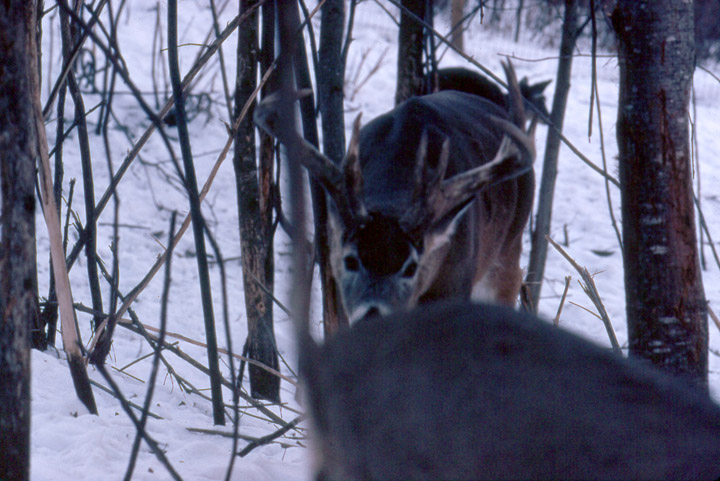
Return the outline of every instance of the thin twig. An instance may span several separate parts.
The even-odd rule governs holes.
[[[260,84],[243,107],[241,114],[235,122],[228,135],[228,139],[209,174],[207,179],[199,195],[200,201],[204,200],[213,182],[233,143],[235,137],[234,132],[240,123],[246,115],[250,105],[255,101],[260,89],[264,86],[273,70],[272,66],[266,73]],[[122,317],[143,290],[144,290],[164,264],[167,258],[167,251],[164,251],[136,287],[132,289],[115,315],[118,318]],[[180,228],[173,239],[173,246],[177,245],[189,227],[191,222],[191,216],[189,213],[184,220]],[[103,329],[108,321],[107,318],[98,329]],[[88,349],[90,351],[94,350],[95,342],[93,342]]]
[[[600,149],[603,169],[607,174],[607,163],[605,147],[604,132],[602,118],[601,107],[597,82],[593,81],[594,96],[595,98],[597,111],[598,125],[600,140]],[[608,210],[612,226],[616,235],[620,249],[620,252],[624,255],[622,236],[614,213],[610,189],[610,183],[607,176],[604,180],[606,195]]]
[[[586,294],[594,304],[604,324],[612,346],[615,352],[619,354],[621,353],[620,347],[611,322],[596,287],[592,276],[586,268],[581,266],[558,244],[548,236],[546,236],[551,245],[573,266],[580,275],[584,282],[581,286]]]
[[[165,341],[165,334],[167,322],[167,310],[171,278],[172,251],[170,251],[168,257],[168,262],[166,263],[165,276],[161,300],[160,326],[159,341],[155,346],[151,371],[143,409],[138,428],[131,451],[131,454],[124,480],[129,481],[131,480],[139,450],[142,434],[144,432],[151,403],[159,366],[160,354],[163,345]],[[170,220],[169,237],[172,238],[175,228],[176,212],[173,212]]]
[[[396,0],[387,0],[391,3],[403,10],[404,13],[426,28],[435,36],[447,45],[451,49],[471,64],[479,69],[497,83],[507,89],[506,83],[486,67],[470,56],[454,47],[450,40],[435,30],[422,19],[419,18]],[[526,101],[526,107],[530,108],[541,119],[551,128],[557,132],[559,137],[571,150],[576,156],[592,169],[599,174],[618,187],[620,187],[619,181],[604,171],[586,156],[568,139],[559,130],[536,106]]]
[[[720,268],[720,258],[717,252],[713,241],[702,210],[697,197],[693,193],[693,198],[696,205],[701,226],[707,236],[708,240],[708,244],[712,252],[718,268]]]
[[[284,375],[280,372],[263,363],[246,357],[229,351],[222,348],[218,348],[218,352],[222,354],[231,354],[233,358],[252,364],[277,376],[297,388],[298,383],[294,380]],[[187,337],[181,334],[168,331],[166,331],[166,336],[180,340],[196,346],[206,348],[205,344],[199,341]],[[153,332],[160,332],[159,329],[143,323],[143,327],[147,330]],[[119,320],[119,324],[130,325],[134,324],[132,320],[124,318]]]
[[[302,415],[297,417],[285,426],[270,434],[257,439],[248,444],[243,450],[238,453],[238,456],[243,457],[250,453],[250,452],[256,448],[270,443],[287,433],[291,429],[295,428],[304,418]]]
[[[87,39],[93,26],[97,21],[102,10],[108,0],[102,0],[98,5],[90,20],[87,23],[86,27],[83,32],[82,36],[72,50],[64,63],[63,69],[60,75],[56,80],[47,100],[42,112],[44,120],[49,116],[53,103],[59,91],[65,83],[66,78],[72,70],[74,63],[82,49],[84,43]]]
[[[109,394],[118,399],[116,392],[109,388],[95,381],[90,380],[90,384],[95,387]],[[126,400],[127,404],[131,407],[139,411],[143,411],[143,407],[139,405],[128,400]],[[149,411],[148,414],[151,417],[158,420],[162,420],[162,417],[154,413]]]
[[[182,479],[172,466],[162,450],[157,443],[144,429],[140,429],[140,425],[139,421],[131,409],[129,403],[122,394],[117,384],[112,378],[104,365],[100,364],[96,368],[110,386],[116,396],[120,401],[121,406],[142,436],[145,441],[158,460],[162,463],[173,478],[178,481],[182,481]]]
[[[284,426],[288,423],[261,403],[241,391],[237,391],[230,381],[221,377],[221,381],[224,386],[240,395],[242,399],[250,404],[268,417],[271,422]],[[205,374],[209,374],[208,369],[201,363],[175,346],[166,342],[162,347],[171,352]],[[134,325],[120,324],[122,326],[136,333],[140,333],[140,328]],[[146,332],[145,337],[155,342],[160,341],[157,337]]]
[[[566,298],[569,288],[571,280],[571,276],[565,276],[565,285],[564,289],[556,315],[553,322],[555,326],[559,326],[559,321],[561,314]]]
[[[116,187],[136,157],[155,131],[158,123],[152,122],[151,124],[135,143],[118,169],[116,174],[95,208],[95,214],[98,218],[112,195],[112,190]],[[182,83],[183,89],[187,88],[201,69],[234,31],[237,27],[245,21],[259,5],[234,18],[222,32],[220,37],[210,45],[204,53],[198,59],[185,76]],[[69,267],[74,263],[86,241],[85,235],[80,235],[79,239],[68,256],[66,261]],[[150,115],[150,119],[160,119],[166,116],[174,104],[174,97],[170,97],[160,111],[155,114]],[[98,38],[91,33],[90,35],[98,46],[109,56],[111,55],[109,49],[103,45]],[[119,63],[114,63],[119,73],[123,74],[124,70],[120,69]],[[86,28],[81,20],[76,16],[73,18]],[[123,80],[128,81],[127,76],[123,76]],[[74,13],[70,13],[72,18]]]
[[[711,318],[718,329],[720,330],[720,320],[711,307],[708,305],[707,307],[708,313]]]

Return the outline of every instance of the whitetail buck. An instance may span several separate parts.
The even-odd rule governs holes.
[[[357,118],[347,155],[339,167],[307,143],[296,137],[294,130],[285,128],[288,120],[279,118],[276,98],[265,99],[256,110],[256,122],[282,142],[294,141],[300,144],[300,160],[323,186],[332,200],[329,204],[331,265],[338,283],[344,308],[351,323],[375,313],[383,314],[412,307],[421,302],[447,298],[487,300],[514,306],[521,283],[519,261],[522,233],[530,212],[534,185],[532,169],[535,142],[524,130],[525,120],[522,97],[512,67],[506,65],[509,93],[500,102],[458,91],[446,91],[410,99],[361,128]]]
[[[443,303],[423,306],[409,312],[362,320],[350,329],[338,333],[320,348],[306,335],[302,342],[300,371],[306,383],[309,415],[313,421],[318,480],[452,480],[490,479],[715,480],[720,477],[720,410],[704,393],[653,368],[621,357],[526,314],[501,306]]]

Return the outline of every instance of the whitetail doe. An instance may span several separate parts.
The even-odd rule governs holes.
[[[409,312],[365,319],[328,340],[321,348],[306,336],[301,345],[301,374],[306,383],[309,414],[313,422],[319,480],[451,480],[490,479],[716,480],[720,475],[720,410],[706,394],[649,366],[621,357],[524,313],[504,307],[457,302],[426,305]]]
[[[446,87],[455,89],[410,99],[361,128],[358,116],[343,165],[336,165],[286,126],[287,120],[278,118],[278,97],[263,100],[256,110],[255,119],[259,125],[283,142],[300,142],[300,161],[323,186],[329,196],[330,242],[330,261],[345,311],[351,323],[373,314],[384,314],[412,307],[422,302],[440,299],[475,299],[515,305],[522,278],[519,263],[522,233],[531,209],[534,186],[532,163],[534,156],[534,139],[525,130],[523,100],[512,66],[505,66],[510,91],[505,96],[492,84],[481,84],[476,96],[456,90],[473,86],[464,79]]]

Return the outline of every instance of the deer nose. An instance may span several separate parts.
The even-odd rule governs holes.
[[[384,315],[388,313],[388,309],[384,309],[380,306],[376,305],[369,305],[365,310],[359,309],[355,310],[355,315],[351,316],[350,321],[351,325],[366,320]]]

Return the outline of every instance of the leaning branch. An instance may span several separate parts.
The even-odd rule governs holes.
[[[592,276],[586,268],[581,266],[558,244],[547,235],[548,242],[577,270],[585,284],[581,283],[582,288],[586,294],[594,304],[604,324],[613,349],[616,353],[621,354],[620,346],[610,319],[600,297],[599,293],[596,287]]]

